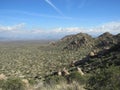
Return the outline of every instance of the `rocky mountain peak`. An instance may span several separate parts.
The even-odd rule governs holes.
[[[111,33],[107,32],[103,33],[103,34],[98,37],[100,38],[109,37],[113,37],[113,35]]]

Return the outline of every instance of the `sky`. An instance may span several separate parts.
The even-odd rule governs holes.
[[[120,0],[0,0],[0,38],[11,38],[18,39],[16,38],[23,39],[47,39],[60,38],[66,35],[79,33],[80,32],[91,34],[91,35],[96,36],[102,33],[107,32],[114,34],[120,33]]]

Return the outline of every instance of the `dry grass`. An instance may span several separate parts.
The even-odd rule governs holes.
[[[78,83],[74,81],[73,83],[69,84],[68,84],[65,82],[61,82],[60,84],[46,85],[38,84],[38,86],[33,88],[35,89],[33,90],[85,90],[83,85],[81,85]]]

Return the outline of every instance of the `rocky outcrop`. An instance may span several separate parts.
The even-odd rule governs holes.
[[[98,37],[94,38],[91,36],[87,34],[83,33],[79,33],[75,35],[70,35],[63,38],[58,42],[56,43],[59,48],[59,46],[64,50],[77,50],[81,48],[92,49],[96,48],[101,49],[108,47],[110,47],[115,44],[119,42],[120,42],[120,34],[114,35],[113,35],[108,32],[106,32],[104,33]]]
[[[64,43],[66,39],[67,40],[66,43],[67,41],[66,46],[63,47],[63,49],[66,49],[71,50],[76,49],[76,50],[81,47],[92,47],[93,45],[93,41],[94,41],[92,37],[89,35],[84,33],[80,33],[73,36],[67,37],[64,39]]]

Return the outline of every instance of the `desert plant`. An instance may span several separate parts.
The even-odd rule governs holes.
[[[79,72],[75,71],[71,73],[67,78],[68,82],[70,83],[74,81],[79,82],[81,84],[85,84],[86,80],[84,75],[83,77]]]
[[[84,86],[79,84],[79,83],[74,81],[73,83],[69,84],[63,81],[58,84],[48,85],[50,84],[44,85],[38,85],[40,86],[34,89],[36,90],[86,90],[83,88]]]
[[[120,67],[112,66],[110,66],[110,67],[102,69],[97,70],[88,80],[87,84],[86,85],[86,89],[89,90],[120,90]]]
[[[50,76],[45,79],[45,84],[53,85],[54,84],[58,84],[63,81],[66,82],[66,81],[65,77],[61,76],[54,75],[56,76]]]
[[[2,86],[2,90],[25,90],[25,86],[22,81],[21,79],[17,78],[8,78],[7,80],[3,82]]]
[[[4,80],[0,80],[0,90],[1,90],[2,87],[4,83]]]

